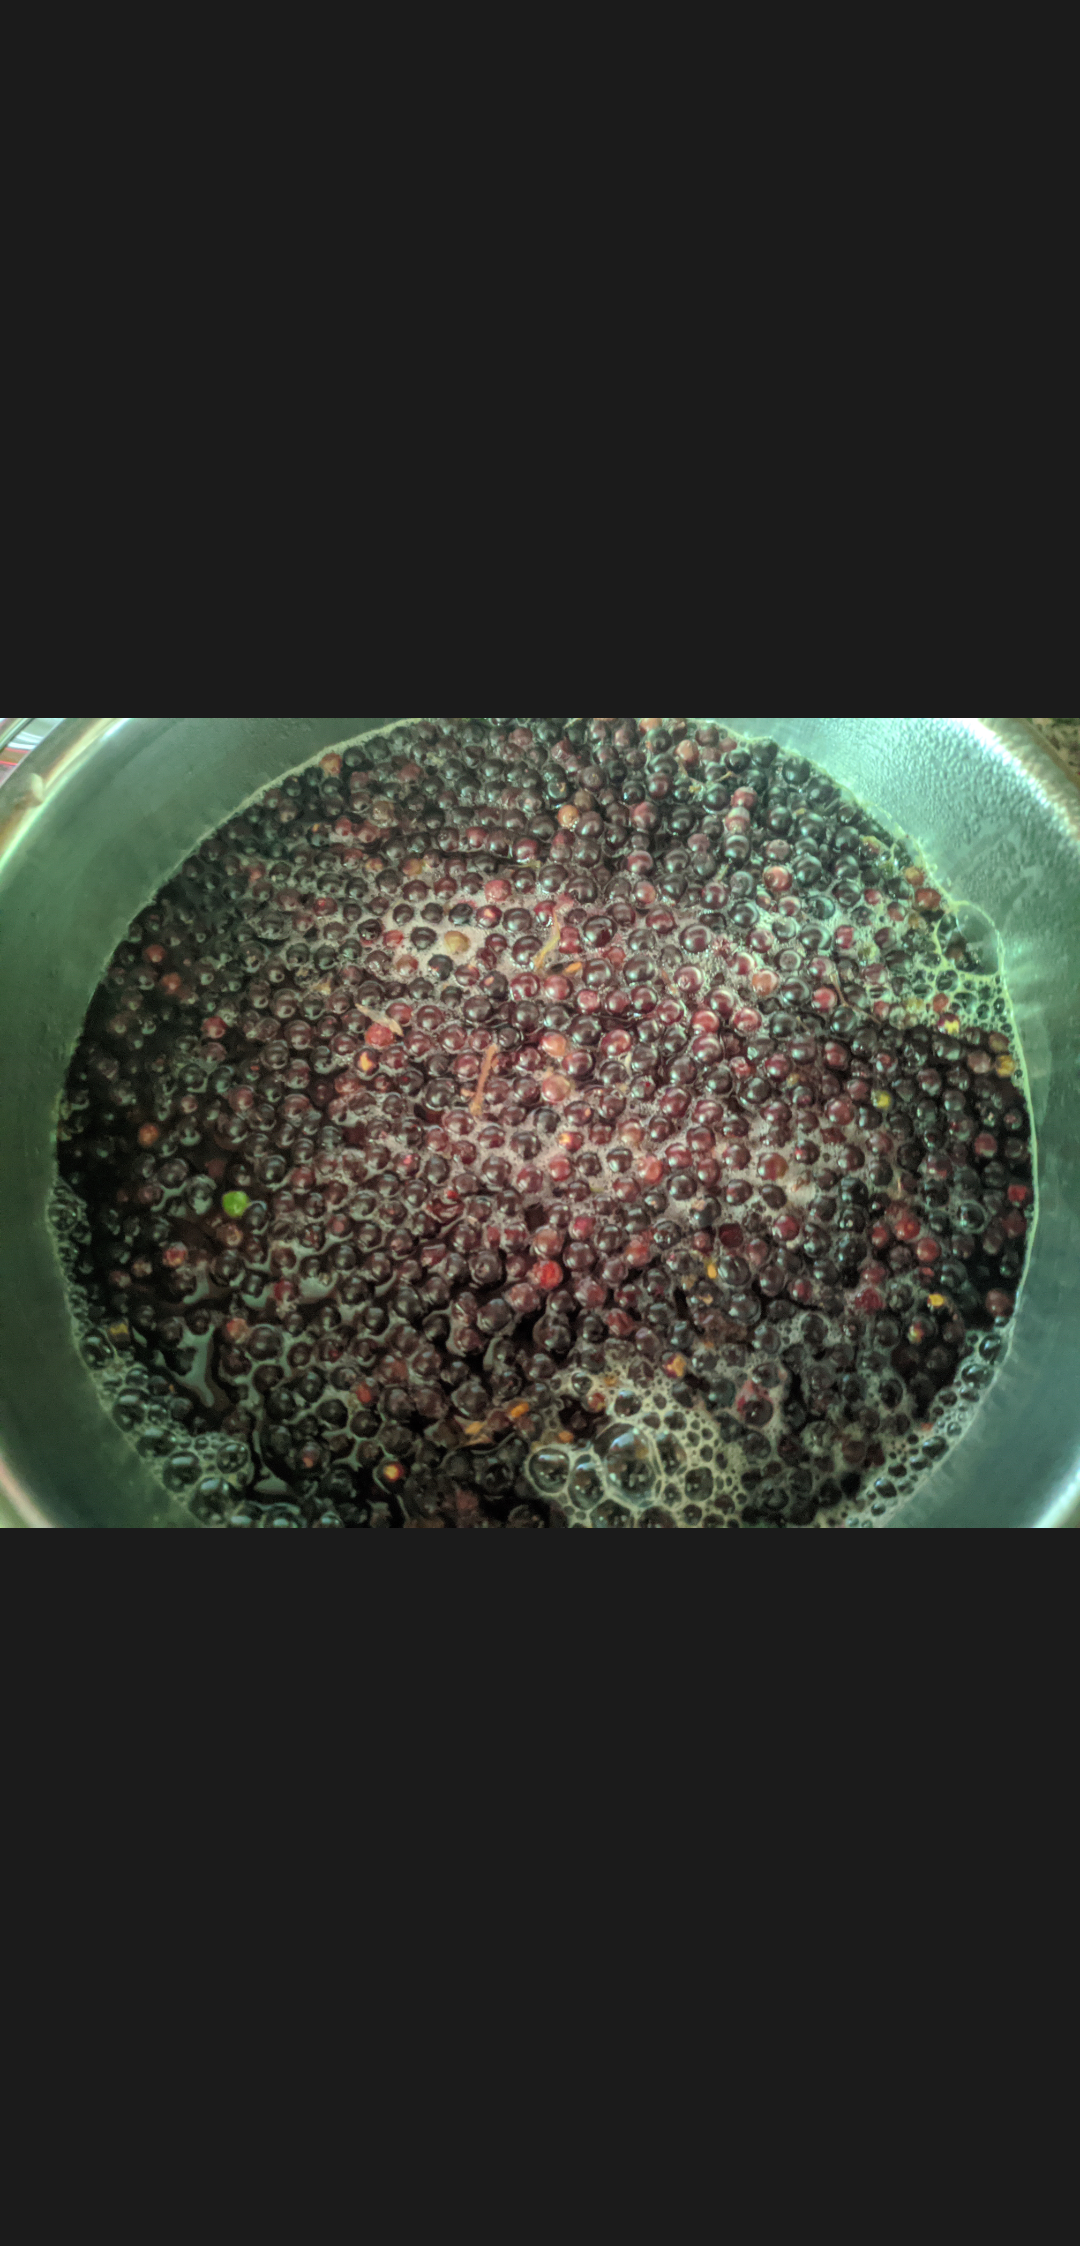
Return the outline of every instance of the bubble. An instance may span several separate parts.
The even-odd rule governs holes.
[[[216,1445],[216,1464],[219,1473],[233,1482],[241,1483],[250,1480],[254,1473],[254,1466],[249,1447],[243,1442],[233,1439]]]
[[[594,1527],[605,1529],[629,1529],[634,1525],[633,1516],[625,1507],[610,1499],[600,1502],[591,1516]]]
[[[196,1451],[175,1451],[167,1458],[163,1471],[163,1479],[167,1488],[174,1493],[182,1491],[194,1483],[200,1472],[201,1461]]]
[[[568,1459],[565,1451],[553,1448],[536,1452],[530,1463],[530,1472],[538,1490],[545,1494],[555,1494],[566,1484],[568,1472]]]
[[[591,1459],[581,1459],[575,1463],[570,1477],[568,1494],[573,1504],[586,1509],[594,1506],[601,1497],[603,1485],[601,1477],[596,1465]]]
[[[136,1447],[142,1456],[153,1459],[159,1459],[169,1455],[172,1438],[168,1429],[162,1426],[156,1427],[150,1426],[139,1436]]]
[[[608,1475],[623,1494],[636,1500],[646,1497],[652,1488],[655,1478],[655,1462],[650,1448],[645,1439],[634,1430],[616,1435],[607,1448],[604,1463]]]
[[[962,963],[965,976],[990,976],[999,974],[1001,966],[1001,943],[996,929],[986,915],[973,906],[963,905],[957,907],[955,916],[958,935],[966,947],[966,954]]]

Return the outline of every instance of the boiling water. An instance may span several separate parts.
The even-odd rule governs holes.
[[[202,846],[140,918],[105,975],[72,1065],[61,1122],[56,1224],[85,1353],[120,1424],[167,1486],[215,1524],[354,1526],[803,1526],[882,1521],[971,1419],[1007,1337],[1034,1213],[1031,1123],[993,929],[934,890],[917,853],[805,763],[704,721],[427,721],[347,745],[262,795]]]

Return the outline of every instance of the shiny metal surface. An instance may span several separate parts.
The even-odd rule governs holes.
[[[0,1493],[23,1521],[37,1525],[190,1525],[105,1414],[70,1333],[59,1266],[46,1223],[57,1106],[69,1056],[102,969],[131,921],[196,844],[259,790],[300,763],[388,719],[96,719],[66,720],[0,793]],[[1080,1297],[1080,799],[1022,720],[751,717],[719,721],[809,756],[889,824],[911,836],[939,886],[988,917],[998,932],[1028,1069],[1038,1133],[1040,1205],[1035,1245],[1007,1359],[961,1444],[926,1477],[894,1521],[896,1526],[1064,1526],[1080,1513],[1080,1388],[1073,1374]]]

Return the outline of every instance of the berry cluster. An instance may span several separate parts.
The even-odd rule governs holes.
[[[122,1423],[202,1516],[239,1525],[499,1526],[796,1524],[890,1497],[943,1447],[942,1425],[978,1392],[1013,1312],[1033,1206],[1029,1119],[1000,981],[973,955],[917,858],[800,758],[692,721],[509,719],[421,722],[361,741],[272,788],[201,847],[134,926],[103,979],[70,1072],[60,1131],[66,1256],[87,1345]]]

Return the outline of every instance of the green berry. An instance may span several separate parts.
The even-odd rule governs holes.
[[[238,1219],[242,1217],[249,1205],[249,1198],[245,1192],[233,1192],[223,1196],[222,1207],[224,1212],[230,1219]]]

